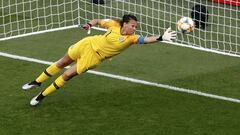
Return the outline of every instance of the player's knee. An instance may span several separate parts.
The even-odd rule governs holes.
[[[57,65],[59,68],[63,68],[67,66],[67,63],[63,61],[59,61],[58,60]]]
[[[56,67],[63,68],[67,66],[73,62],[73,61],[70,57],[65,55],[65,56],[58,61],[57,61],[56,65],[58,66]]]
[[[78,74],[75,72],[67,72],[67,71],[63,73],[62,76],[65,81],[69,80],[76,75]]]

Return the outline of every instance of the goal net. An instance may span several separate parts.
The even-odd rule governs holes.
[[[120,18],[125,14],[133,14],[137,16],[139,23],[137,34],[145,35],[146,36],[163,34],[166,28],[170,27],[174,30],[177,30],[177,21],[184,16],[191,16],[192,7],[197,4],[201,4],[206,6],[209,12],[208,26],[205,30],[201,29],[195,29],[192,33],[186,34],[178,33],[178,39],[173,44],[211,52],[240,57],[240,8],[237,0],[235,5],[213,2],[219,0],[104,0],[104,4],[95,4],[90,0],[1,0],[0,7],[0,41],[16,37],[41,33],[51,31],[77,27],[80,25],[84,24],[93,19],[100,18],[109,18],[111,19]]]
[[[202,50],[239,57],[240,53],[240,7],[231,5],[227,5],[213,2],[210,0],[143,0],[105,0],[105,4],[92,4],[90,0],[80,0],[80,18],[82,24],[92,19],[97,18],[121,18],[125,14],[130,13],[136,15],[139,21],[139,25],[137,33],[144,35],[151,35],[162,34],[166,28],[170,27],[174,30],[177,30],[177,22],[181,17],[186,16],[190,17],[191,15],[192,7],[197,4],[201,4],[206,6],[209,12],[209,16],[208,25],[205,30],[201,29],[195,29],[192,33],[184,34],[178,33],[178,38],[176,43],[173,44],[182,46],[189,47]]]
[[[78,22],[79,14],[79,0],[1,0],[0,3],[0,41],[3,40],[19,37],[23,36],[36,34],[51,31],[63,29],[70,28],[74,26],[77,26]]]

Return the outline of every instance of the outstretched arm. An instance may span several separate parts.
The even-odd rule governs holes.
[[[101,21],[101,19],[94,19],[92,20],[86,24],[85,23],[82,27],[86,30],[89,30],[92,26],[99,25],[100,25]]]
[[[160,36],[156,36],[144,37],[144,42],[145,44],[152,43],[160,41],[170,41],[171,42],[176,39],[177,34],[176,31],[172,31],[171,28],[168,28],[164,33],[164,34]]]
[[[101,21],[101,19],[94,19],[89,22],[89,24],[93,25],[91,26],[100,25]]]

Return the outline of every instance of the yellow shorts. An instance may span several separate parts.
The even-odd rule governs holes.
[[[80,74],[86,72],[87,70],[95,68],[95,67],[101,63],[102,59],[100,57],[92,48],[90,40],[87,39],[89,38],[83,38],[85,39],[81,40],[75,44],[69,47],[68,51],[68,55],[69,55],[71,59],[75,60],[77,63],[77,73]]]

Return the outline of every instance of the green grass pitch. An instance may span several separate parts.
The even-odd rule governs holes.
[[[0,135],[115,135],[240,135],[239,123],[240,113],[240,104],[191,94],[177,92],[166,89],[128,82],[86,73],[71,80],[61,89],[48,97],[38,107],[31,107],[29,103],[32,97],[36,95],[39,91],[47,87],[57,76],[50,79],[38,89],[26,92],[21,89],[22,85],[38,76],[48,66],[39,64],[0,56],[0,96]],[[240,62],[238,58],[203,52],[162,43],[147,45],[134,45],[118,56],[114,57],[112,61],[106,61],[94,70],[168,85],[183,88],[197,90],[202,92],[231,98],[240,99]],[[48,33],[0,42],[0,52],[4,52],[48,61],[56,61],[65,54],[68,47],[86,36],[86,31],[79,29],[71,29],[62,31]],[[46,18],[36,18],[37,14],[57,14],[56,6],[51,10],[47,8],[32,12],[24,12],[16,14],[16,7],[6,8],[8,4],[17,3],[19,12],[24,9],[42,7],[42,1],[34,1],[28,0],[16,1],[5,0],[0,3],[0,7],[6,7],[0,11],[0,25],[7,24],[4,30],[1,26],[0,38],[21,33],[60,27],[56,24],[45,27],[45,22],[53,21],[57,22],[65,17],[69,17],[67,22],[62,22],[60,26],[78,24],[77,11]],[[210,9],[211,16],[209,20],[212,24],[207,29],[207,33],[203,33],[196,28],[195,33],[196,38],[206,39],[210,38],[206,43],[206,48],[211,48],[212,39],[222,41],[224,34],[234,34],[225,38],[226,42],[230,40],[232,44],[226,44],[225,48],[231,48],[234,52],[240,42],[235,35],[239,35],[240,31],[234,27],[227,29],[222,26],[232,24],[237,27],[240,23],[239,19],[230,19],[212,15],[220,13],[225,14],[224,8],[230,7],[223,4],[218,10]],[[172,8],[166,8],[164,4],[154,5],[156,9],[161,8],[161,13],[155,10],[153,15],[157,20],[160,15],[164,21],[158,25],[163,33],[163,27],[170,25],[174,28],[179,17],[189,15],[188,5],[188,1],[177,1],[171,0]],[[85,17],[80,23],[82,24],[92,17],[99,17],[98,10],[104,13],[99,16],[121,16],[130,9],[134,9],[138,13],[152,12],[151,8],[144,8],[148,5],[152,6],[151,1],[142,1],[144,6],[137,5],[133,6],[125,6],[120,2],[116,5],[112,5],[116,12],[102,7],[92,9],[97,13],[93,15],[80,11],[80,16]],[[157,23],[137,14],[137,17],[142,19],[142,23],[146,23],[150,26],[141,26],[143,32],[152,32],[152,23],[156,25]],[[191,35],[179,35],[178,39],[193,41],[198,44],[204,41],[194,39]],[[59,7],[59,11],[77,9],[77,1],[74,3]],[[93,5],[85,4],[86,0],[80,0],[80,8],[90,10]],[[196,0],[194,2],[202,2],[210,7],[215,7],[219,5],[208,1]],[[25,26],[29,28],[18,31],[8,32],[5,36],[3,32]],[[66,0],[52,0],[53,4],[66,2]],[[231,16],[237,18],[238,12],[230,12]],[[92,36],[103,32],[92,30]],[[221,43],[212,48],[223,48]],[[18,19],[21,23],[10,24]],[[11,11],[11,15],[2,15]],[[51,1],[45,1],[46,6]],[[126,9],[118,9],[122,6]],[[32,21],[30,16],[35,17]],[[107,0],[106,5],[111,2]],[[77,19],[72,21],[71,17]],[[129,0],[130,3],[136,0]],[[219,35],[214,34],[215,30]],[[164,8],[167,12],[162,12]]]
[[[48,66],[40,64],[0,57],[1,68],[0,69],[1,87],[0,91],[1,95],[0,102],[0,135],[18,134],[37,135],[43,134],[50,135],[81,134],[86,135],[157,135],[161,134],[166,135],[184,135],[188,134],[195,135],[213,135],[240,134],[239,130],[240,104],[189,94],[170,91],[166,89],[156,87],[152,87],[114,79],[98,76],[91,74],[85,74],[74,78],[65,85],[62,89],[46,98],[38,107],[30,107],[29,103],[30,99],[42,89],[48,86],[55,78],[54,77],[45,83],[41,88],[27,92],[21,91],[21,86],[25,83],[32,80]],[[175,46],[168,44],[159,43],[150,45],[137,45],[133,46],[118,56],[114,57],[112,61],[106,61],[96,69],[98,71],[121,75],[175,86],[185,88],[194,89],[213,94],[229,97],[236,98],[240,97],[239,87],[240,83],[240,62],[238,58],[213,54]],[[40,59],[48,61],[54,61],[61,57],[66,51],[69,46],[86,36],[86,32],[79,29],[71,29],[63,31],[49,33],[5,41],[0,42],[0,51],[18,55]],[[92,30],[92,34],[98,34],[102,32]]]

